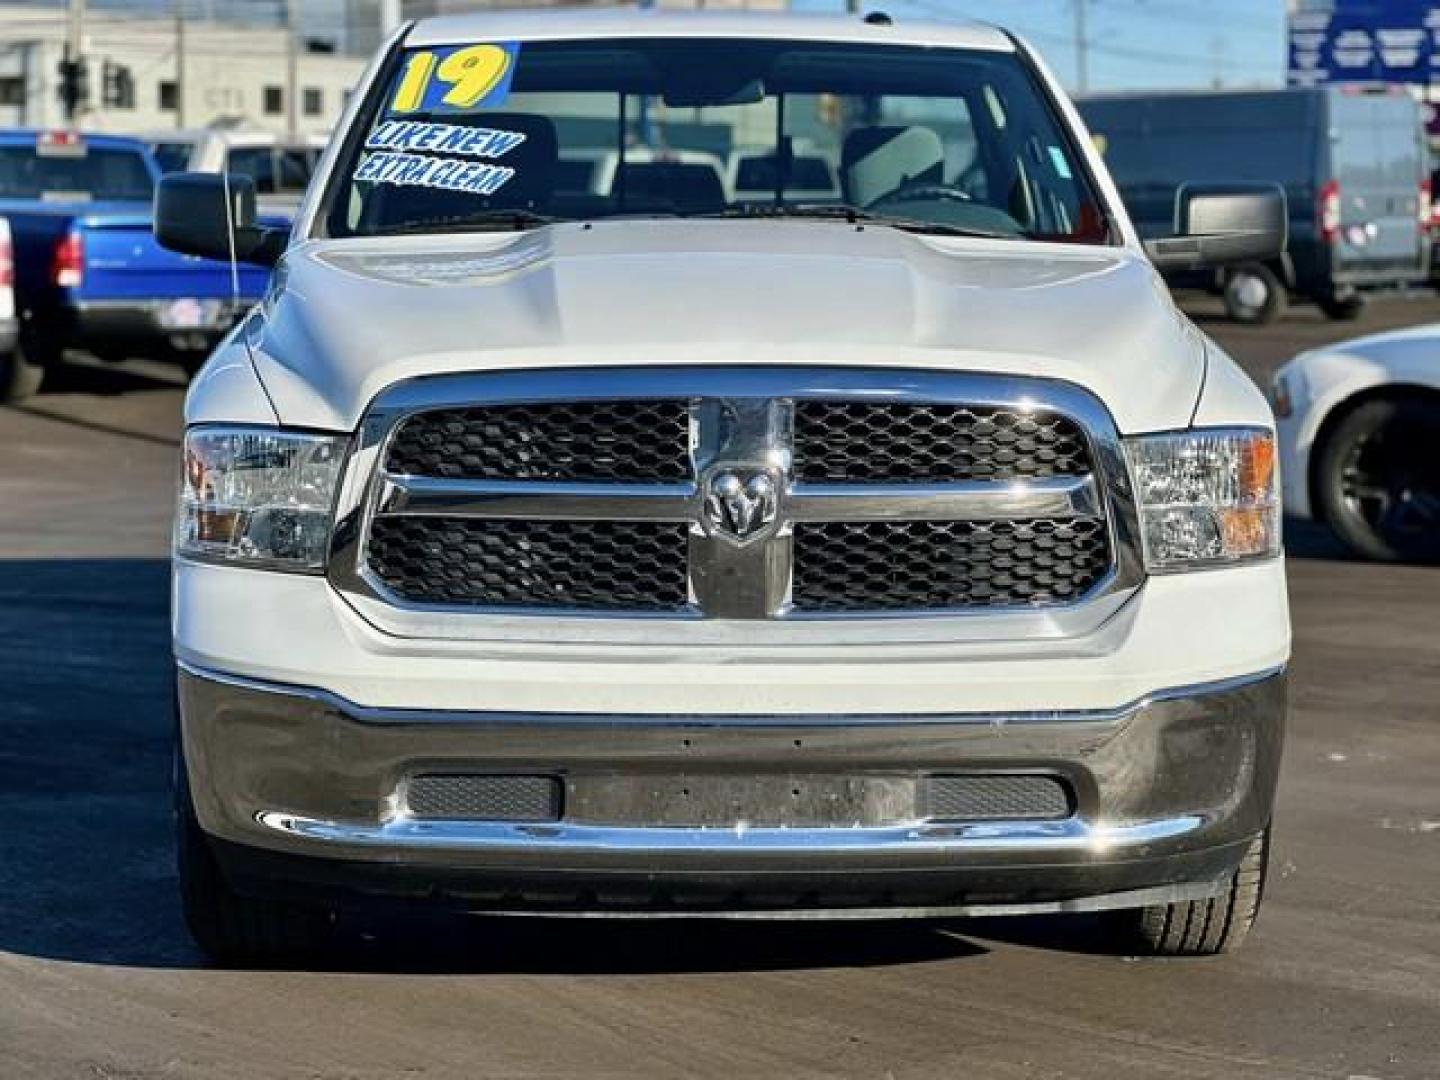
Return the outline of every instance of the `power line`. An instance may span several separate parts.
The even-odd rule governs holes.
[[[1092,4],[1112,9],[1118,14],[1123,7],[1123,17],[1135,16],[1161,18],[1172,21],[1199,22],[1213,21],[1214,13],[1201,6],[1179,6],[1145,0],[1089,0]],[[1262,20],[1228,13],[1223,17],[1226,28],[1248,28],[1258,31],[1269,31],[1283,25],[1278,21]]]
[[[1086,92],[1089,80],[1089,56],[1093,54],[1117,59],[1162,64],[1167,67],[1181,67],[1210,72],[1229,70],[1244,63],[1242,59],[1210,53],[1204,56],[1115,44],[1108,41],[1098,41],[1088,35],[1066,34],[1043,30],[1025,31],[1022,36],[1048,46],[1075,48],[1076,58],[1076,92]],[[984,17],[966,11],[947,0],[905,0],[907,6],[945,20],[972,19],[986,21]],[[1101,0],[1067,0],[1076,6],[1073,10],[1079,12],[1081,3],[1097,5]],[[1077,17],[1078,29],[1087,30],[1087,24],[1083,17]],[[1113,5],[1114,0],[1102,1]]]

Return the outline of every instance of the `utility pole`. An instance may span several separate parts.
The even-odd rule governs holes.
[[[80,60],[83,52],[84,25],[86,14],[86,0],[68,0],[68,18],[66,46],[70,53],[70,59]]]
[[[1076,66],[1076,85],[1077,93],[1087,93],[1089,80],[1088,67],[1088,55],[1087,16],[1088,0],[1071,0],[1074,19],[1075,52]]]
[[[68,0],[67,17],[67,34],[62,58],[58,70],[60,77],[59,93],[67,123],[73,126],[77,123],[88,99],[88,74],[84,59],[84,26],[86,11],[86,0]]]
[[[300,30],[296,0],[285,0],[285,12],[287,36],[287,69],[286,102],[287,130],[289,139],[293,141],[298,140],[299,128],[299,80],[298,75],[300,40]]]
[[[399,27],[402,21],[402,6],[400,0],[380,0],[380,17],[381,41],[387,40]]]
[[[185,0],[174,0],[175,77],[176,94],[175,125],[178,130],[186,127],[186,52],[187,48]]]

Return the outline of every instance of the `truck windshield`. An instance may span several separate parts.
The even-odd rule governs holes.
[[[636,217],[806,216],[837,222],[871,217],[919,230],[1102,244],[1110,237],[1105,208],[1048,97],[1019,56],[1001,51],[800,41],[660,38],[529,42],[467,42],[400,53],[360,114],[363,133],[342,159],[322,214],[330,236],[528,227],[552,221]]]
[[[160,141],[151,144],[151,152],[162,173],[186,172],[195,148],[190,142],[176,141],[172,142]]]
[[[83,146],[68,146],[58,152],[39,151],[33,146],[0,146],[0,199],[36,199],[58,201],[148,201],[153,197],[154,182],[142,153],[133,150],[87,148]]]

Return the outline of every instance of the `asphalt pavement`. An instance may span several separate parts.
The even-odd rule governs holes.
[[[318,970],[209,970],[181,928],[171,856],[168,798],[172,735],[166,555],[183,389],[178,373],[159,364],[70,365],[54,391],[0,413],[0,1078],[115,1080],[205,1077],[287,1080],[585,1076],[1089,1078],[1440,1078],[1440,568],[1378,566],[1349,560],[1322,529],[1291,527],[1287,541],[1296,633],[1292,716],[1277,816],[1272,883],[1256,930],[1240,955],[1212,960],[1140,961],[1097,950],[1094,922],[1081,916],[1023,920],[807,924],[640,923],[418,919],[356,925],[334,959]],[[1260,379],[1295,350],[1383,326],[1440,320],[1440,300],[1388,300],[1355,324],[1334,324],[1303,308],[1269,329],[1234,328],[1200,304],[1204,325]]]

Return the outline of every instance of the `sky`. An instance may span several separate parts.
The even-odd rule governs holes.
[[[1089,86],[1091,90],[1185,87],[1281,85],[1285,74],[1286,27],[1285,0],[860,0],[864,10],[885,9],[898,17],[977,18],[1002,25],[1028,38],[1071,90],[1077,90],[1074,12],[1077,1],[1086,4]],[[298,0],[308,34],[333,37],[343,24],[343,0]],[[272,20],[282,8],[281,0],[184,0],[189,10],[199,16],[208,8]],[[159,12],[170,11],[174,0],[89,0],[95,9]],[[790,0],[797,10],[842,11],[846,0]],[[59,0],[30,0],[50,7]]]
[[[1286,72],[1286,17],[1284,0],[1086,0],[1089,90],[1183,87],[1282,85]],[[882,9],[897,17],[974,18],[1003,25],[1030,41],[1069,89],[1077,90],[1073,0],[862,0],[863,10]],[[843,8],[843,0],[792,0],[797,10],[837,10]]]

